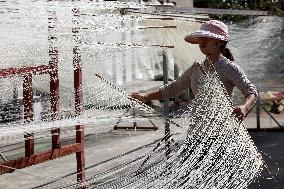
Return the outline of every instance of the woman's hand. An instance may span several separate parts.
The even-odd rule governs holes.
[[[249,111],[245,105],[239,105],[234,107],[233,113],[235,116],[236,117],[241,120],[243,120]]]
[[[148,96],[147,94],[143,93],[133,93],[129,95],[131,96],[130,97],[140,100],[141,102],[145,102],[144,103],[149,101]]]
[[[253,107],[257,99],[257,94],[250,94],[248,95],[247,95],[245,99],[245,103],[241,105],[239,105],[235,107],[234,106],[233,114],[235,114],[235,116],[241,120],[243,120],[245,117]]]

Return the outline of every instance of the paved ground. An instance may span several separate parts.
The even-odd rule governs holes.
[[[261,177],[254,183],[248,188],[250,189],[268,189],[277,188],[281,189],[284,188],[284,150],[283,152],[284,146],[284,132],[273,132],[269,133],[265,132],[251,132],[252,137],[259,150],[262,152],[264,160],[265,160],[268,166],[269,173],[268,171],[264,171]]]

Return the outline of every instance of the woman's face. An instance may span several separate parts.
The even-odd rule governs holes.
[[[218,53],[220,53],[218,47],[218,40],[212,38],[200,37],[199,47],[202,53],[206,55],[210,55]]]

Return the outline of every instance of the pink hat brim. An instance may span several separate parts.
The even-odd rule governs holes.
[[[209,31],[203,30],[200,30],[193,32],[185,37],[184,40],[189,43],[194,44],[199,44],[200,40],[200,37],[203,37],[217,39],[223,41],[229,41],[229,39],[221,35],[216,34]]]

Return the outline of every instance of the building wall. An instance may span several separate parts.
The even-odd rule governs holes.
[[[176,6],[179,7],[193,7],[193,0],[175,0],[176,2]]]

